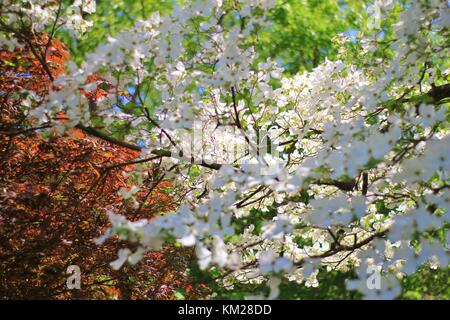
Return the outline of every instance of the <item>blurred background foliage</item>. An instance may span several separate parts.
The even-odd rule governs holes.
[[[107,40],[109,36],[113,36],[118,32],[125,29],[130,28],[135,24],[136,20],[143,20],[149,18],[153,12],[158,12],[162,15],[166,13],[170,13],[172,6],[178,1],[170,0],[109,0],[107,1],[96,1],[97,5],[96,12],[89,17],[89,20],[93,21],[94,25],[84,35],[77,39],[74,39],[65,34],[61,34],[58,36],[69,48],[73,59],[78,63],[83,62],[85,54],[93,51],[98,45]]]
[[[351,33],[364,27],[361,23],[367,15],[364,6],[367,0],[277,0],[277,6],[268,16],[269,26],[260,31],[258,42],[258,51],[262,60],[273,58],[289,72],[294,73],[298,71],[309,70],[321,63],[327,57],[331,59],[336,56],[337,48],[332,45],[332,39],[339,33]],[[129,28],[134,24],[136,20],[149,18],[153,12],[159,11],[161,15],[170,12],[173,5],[185,1],[167,0],[111,0],[107,1],[97,1],[97,10],[90,18],[95,24],[89,31],[78,40],[74,40],[67,36],[61,34],[64,43],[68,44],[72,55],[76,62],[81,62],[85,53],[93,51],[95,47],[122,29]]]
[[[342,33],[352,34],[356,30],[363,28],[362,23],[366,14],[364,7],[366,0],[287,0],[285,1],[278,1],[278,5],[268,18],[270,22],[268,28],[262,32],[259,51],[262,57],[269,57],[277,59],[278,63],[291,73],[306,70],[310,70],[320,64],[326,57],[331,60],[336,56],[337,48],[332,46],[332,40],[337,34]]]

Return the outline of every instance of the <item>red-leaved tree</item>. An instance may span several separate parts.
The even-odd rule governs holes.
[[[116,146],[75,129],[63,137],[52,136],[52,132],[39,132],[47,128],[35,128],[28,122],[27,111],[43,102],[49,89],[53,86],[53,80],[63,73],[69,53],[61,42],[44,34],[30,40],[11,53],[5,49],[0,51],[0,234],[0,299],[25,298],[29,299],[68,298],[103,299],[115,298],[130,299],[171,299],[175,290],[183,288],[190,299],[205,294],[205,287],[192,285],[186,271],[192,258],[190,250],[166,246],[161,251],[148,253],[142,261],[136,265],[115,272],[108,264],[115,259],[119,244],[115,239],[110,240],[103,246],[99,247],[92,241],[101,235],[108,226],[107,211],[112,210],[123,213],[128,219],[150,218],[173,209],[176,204],[172,193],[173,185],[156,166],[146,168],[148,175],[136,197],[138,205],[124,200],[118,193],[121,188],[129,188],[130,180],[123,175],[134,168],[139,152]],[[69,265],[78,265],[82,273],[81,290],[69,290],[66,285],[66,270]],[[87,81],[107,84],[89,92],[80,92],[93,102],[107,94],[108,82],[100,77],[90,77]],[[23,90],[32,90],[39,93],[31,106],[23,104]],[[44,54],[46,63],[42,63],[39,52]]]

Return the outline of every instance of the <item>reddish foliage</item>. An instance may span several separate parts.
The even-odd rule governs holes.
[[[0,295],[9,298],[18,297],[36,298],[63,297],[67,295],[64,272],[69,265],[74,264],[81,266],[83,274],[83,290],[73,293],[84,298],[107,298],[109,294],[102,289],[111,288],[123,298],[170,298],[173,289],[189,285],[183,273],[189,261],[190,252],[168,247],[161,252],[149,254],[140,264],[116,272],[110,269],[108,263],[116,258],[118,243],[112,240],[100,248],[91,241],[101,235],[107,226],[106,209],[125,213],[129,219],[148,217],[174,208],[168,189],[172,184],[167,181],[153,189],[140,210],[134,209],[117,195],[117,191],[128,184],[121,172],[131,170],[131,165],[102,173],[102,169],[113,163],[122,163],[134,158],[135,153],[122,148],[114,147],[93,138],[51,138],[47,140],[34,134],[27,137],[16,137],[7,149],[0,150],[3,158],[0,175],[0,185],[2,192],[0,211]],[[162,280],[166,288],[162,294],[160,286],[152,287],[151,283]],[[95,282],[115,279],[106,285],[96,287]],[[150,187],[156,181],[151,177],[144,183]],[[148,193],[145,188],[138,195],[139,200]],[[1,146],[8,146],[8,141],[2,141]]]
[[[36,93],[37,102],[35,103],[34,107],[38,106],[44,99],[51,88],[55,89],[50,74],[53,79],[57,79],[63,73],[67,61],[70,57],[68,50],[62,42],[55,38],[50,38],[47,34],[43,34],[30,41],[30,44],[24,44],[13,51],[9,51],[4,48],[0,48],[0,105],[2,108],[2,120],[0,124],[0,131],[10,132],[26,124],[29,120],[24,117],[25,111],[22,105],[22,97],[20,93],[24,90],[32,91]],[[95,82],[98,87],[88,92],[81,91],[88,99],[95,101],[108,95],[108,90],[112,90],[112,85],[105,78],[98,74],[88,76],[87,84]],[[75,129],[73,131],[76,137],[82,137],[84,136],[79,130]],[[44,68],[41,59],[45,58],[47,70]]]
[[[159,182],[160,173],[157,168],[148,167],[149,175],[137,197],[139,204],[138,210],[118,195],[118,189],[130,185],[123,173],[133,169],[132,165],[119,166],[112,169],[106,169],[113,164],[129,162],[138,156],[138,152],[115,146],[77,131],[65,137],[45,137],[33,131],[25,131],[13,134],[0,135],[0,298],[75,298],[172,299],[174,289],[185,288],[188,298],[198,297],[203,291],[193,287],[184,271],[189,266],[192,250],[167,247],[158,252],[149,253],[139,264],[114,271],[108,265],[115,258],[120,245],[113,239],[99,247],[91,241],[103,233],[109,224],[106,214],[107,210],[123,213],[129,219],[150,218],[159,213],[174,209],[174,203],[171,193],[172,183],[168,181]],[[29,125],[20,104],[20,97],[15,96],[21,89],[34,90],[44,98],[52,84],[49,77],[32,53],[28,46],[12,52],[0,51],[0,74],[2,78],[0,85],[0,131],[10,132]],[[56,77],[62,73],[68,54],[62,43],[53,38],[48,50],[47,60],[52,76]],[[82,273],[82,290],[66,290],[66,267],[74,264],[80,266]],[[96,81],[99,87],[89,92],[83,92],[89,99],[94,100],[106,96],[111,85],[100,76],[93,76],[87,81]],[[32,42],[35,47],[44,50],[48,39],[45,35]]]
[[[63,73],[69,54],[64,44],[55,38],[50,41],[48,35],[43,34],[31,41],[33,47],[34,53],[27,44],[21,48],[17,48],[12,52],[5,50],[0,50],[0,73],[2,76],[2,80],[0,83],[0,90],[4,92],[15,92],[23,89],[30,90],[42,93],[47,91],[52,85],[51,79],[39,60],[47,51],[46,59],[47,65],[54,79]]]
[[[112,88],[112,84],[99,74],[95,74],[93,75],[89,75],[87,79],[87,83],[95,83],[97,86],[97,88],[93,90],[87,92],[83,91],[82,92],[87,98],[91,100],[96,101],[107,96]]]

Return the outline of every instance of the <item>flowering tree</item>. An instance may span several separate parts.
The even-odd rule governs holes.
[[[399,279],[426,263],[435,268],[448,268],[449,155],[450,139],[448,129],[450,7],[445,0],[421,0],[411,1],[377,0],[366,10],[371,13],[366,25],[356,36],[342,35],[335,39],[340,54],[310,71],[291,75],[285,72],[282,63],[260,57],[260,33],[271,27],[270,14],[277,8],[274,0],[229,1],[198,0],[174,7],[170,14],[153,14],[147,19],[137,21],[132,28],[119,32],[88,54],[80,65],[69,63],[67,73],[55,78],[48,69],[45,52],[32,50],[53,83],[45,100],[27,114],[34,127],[46,126],[60,134],[74,128],[120,147],[140,151],[140,163],[152,163],[172,181],[182,196],[180,208],[155,218],[132,221],[112,210],[109,214],[112,226],[98,241],[99,245],[114,234],[135,245],[121,250],[113,266],[118,269],[126,262],[133,264],[144,256],[144,252],[158,249],[167,242],[194,248],[200,270],[218,270],[215,281],[227,285],[267,282],[271,298],[278,297],[281,278],[316,287],[318,270],[357,271],[358,278],[347,282],[347,289],[361,291],[366,298],[396,298],[400,293]],[[49,29],[51,39],[57,29],[65,29],[75,38],[89,27],[88,14],[95,10],[95,1],[76,1],[67,8],[59,1],[11,1],[7,7],[1,7],[1,44],[11,50],[23,46],[34,47],[23,32],[38,33]],[[97,84],[87,80],[98,73],[113,88],[94,102],[79,92],[96,90]],[[138,197],[146,171],[137,167],[133,169],[136,185],[121,195],[132,202]],[[36,101],[35,90],[24,88],[19,96],[24,107]]]

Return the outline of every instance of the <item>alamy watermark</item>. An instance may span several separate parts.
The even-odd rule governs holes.
[[[75,265],[71,265],[67,268],[66,273],[70,275],[67,279],[66,284],[68,289],[72,290],[73,289],[80,289],[81,287],[81,271],[79,266]]]
[[[368,276],[366,281],[366,285],[369,290],[380,290],[381,288],[381,273],[377,265],[370,265],[369,267],[368,265],[366,272]]]
[[[248,128],[244,129],[231,125],[223,125],[219,126],[215,123],[205,123],[201,121],[193,121],[188,128],[176,128],[177,142],[176,147],[171,152],[172,157],[195,164],[208,165],[241,165],[249,170],[259,170],[258,172],[265,175],[270,174],[270,165],[266,159],[278,158],[281,146],[275,138],[271,137],[269,130],[262,128]]]

